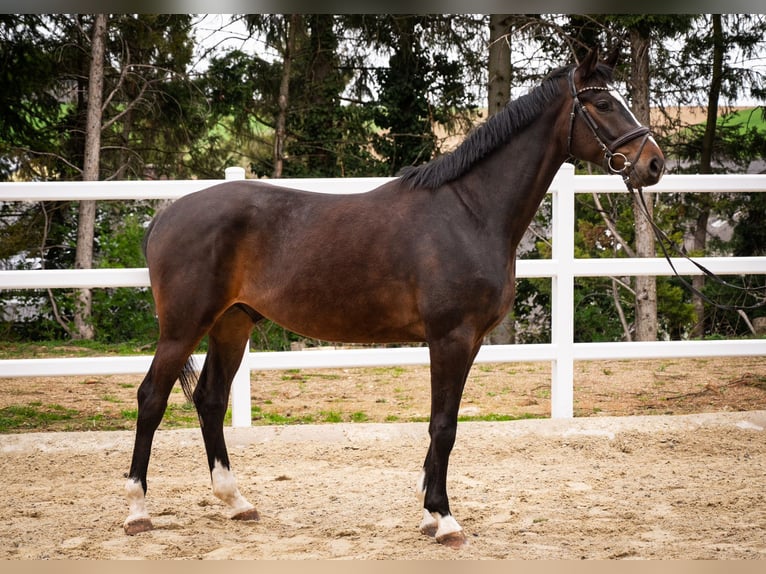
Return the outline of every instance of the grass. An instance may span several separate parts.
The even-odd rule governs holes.
[[[514,415],[495,413],[488,413],[483,415],[462,415],[458,417],[458,422],[502,422],[518,420],[523,420],[543,418],[548,418],[547,416],[530,413],[522,413],[518,415]],[[429,422],[429,418],[425,416],[420,417],[411,417],[405,422]]]
[[[52,341],[18,342],[0,341],[0,359],[7,359],[57,357],[117,356],[151,354],[154,350],[153,345],[138,342],[104,343],[95,341],[81,340],[76,341],[72,340],[64,341],[56,340]]]
[[[44,430],[48,428],[54,423],[71,420],[80,413],[76,410],[68,409],[56,404],[43,405],[39,402],[33,402],[23,406],[13,405],[0,409],[0,432],[10,432],[16,430]]]
[[[137,417],[137,409],[123,409],[116,413],[88,413],[54,404],[44,404],[40,402],[31,402],[24,405],[13,405],[0,408],[0,433],[43,431],[125,430],[134,428]],[[162,422],[164,428],[185,428],[197,426],[198,422],[196,411],[193,405],[185,403],[181,405],[169,404]],[[105,402],[117,402],[107,397],[103,397]]]
[[[358,411],[351,414],[350,417],[351,422],[365,422],[369,420],[369,418],[367,414],[361,411]]]
[[[294,416],[291,414],[283,414],[275,412],[264,411],[260,406],[256,405],[251,408],[251,418],[254,425],[280,425],[309,424],[315,422],[313,415]],[[228,409],[225,424],[230,424],[231,409]]]
[[[544,416],[530,413],[522,413],[518,415],[512,415],[493,413],[489,413],[484,415],[474,415],[458,416],[458,422],[501,422],[518,420],[522,420],[542,418],[548,418]]]
[[[343,422],[343,418],[342,413],[335,411],[321,411],[320,414],[322,417],[322,422],[331,423],[336,423]]]
[[[43,431],[129,430],[135,429],[138,412],[136,408],[125,408],[105,413],[88,413],[54,404],[45,404],[36,401],[21,405],[16,405],[0,408],[0,433]],[[277,425],[328,424],[348,422],[355,423],[362,423],[371,421],[369,414],[361,410],[346,412],[338,410],[322,410],[317,413],[306,413],[297,415],[289,412],[284,413],[266,409],[270,400],[262,405],[254,405],[251,410],[252,421],[254,425]],[[161,424],[163,428],[193,428],[199,425],[197,413],[193,404],[186,402],[179,404],[169,403]],[[498,413],[489,413],[482,415],[459,416],[459,421],[509,421],[523,419],[540,418],[540,415],[525,413],[518,415],[511,415]],[[392,414],[385,417],[385,422],[428,422],[428,417],[418,416],[401,416]],[[120,402],[110,395],[105,395],[101,397],[105,403],[114,404]],[[228,409],[223,423],[227,426],[231,424],[231,410]]]
[[[258,406],[253,406],[251,412],[253,424],[258,425],[288,425],[320,423],[361,422],[365,422],[369,420],[369,416],[362,411],[353,412],[346,417],[342,412],[330,410],[328,411],[320,411],[318,417],[308,414],[296,416],[290,413],[286,414],[274,412],[264,411],[262,407]],[[231,415],[229,410],[227,416]]]
[[[766,133],[766,120],[759,109],[755,108],[756,109],[749,109],[739,110],[731,114],[719,119],[719,124],[723,124],[733,126],[741,126],[745,129],[752,128],[756,128],[760,132]]]
[[[416,383],[406,367],[382,367],[356,370],[348,375],[346,370],[331,372],[295,369],[283,371],[272,380],[264,377],[264,387],[258,385],[262,375],[256,372],[252,377],[254,398],[251,409],[253,426],[380,422],[393,423],[427,423],[428,400],[422,387],[416,390],[415,384],[427,388],[427,374],[424,368]],[[59,381],[46,381],[33,388],[10,386],[3,391],[6,407],[0,407],[0,433],[53,431],[134,430],[136,425],[136,392],[139,382],[126,383],[93,377],[81,380],[71,376],[66,384],[75,386],[65,394],[47,395],[45,384],[56,385]],[[473,375],[470,402],[481,408],[459,418],[460,422],[505,421],[547,417],[544,401],[550,400],[550,381],[532,379],[525,390],[515,389],[510,377],[531,377],[541,371],[547,377],[547,369],[535,363],[528,367],[480,364]],[[707,374],[720,368],[716,359],[698,359],[691,365],[682,361],[661,360],[641,363],[652,377],[643,385],[644,394],[631,394],[630,403],[635,411],[655,414],[668,409],[658,401],[661,393],[673,393],[679,378],[685,379],[685,368],[692,366]],[[17,343],[0,342],[0,357],[84,356],[89,355],[115,356],[119,354],[148,353],[152,351],[138,344],[106,345],[90,342]],[[175,385],[161,428],[199,428],[195,407],[184,402],[180,386]],[[735,363],[729,367],[734,386],[766,390],[766,378],[759,363]],[[620,375],[624,363],[605,362],[586,366],[592,370],[592,377]],[[613,415],[618,407],[603,408],[601,404],[590,405],[586,408],[576,408],[577,416],[594,416],[604,412]],[[727,400],[726,408],[733,404],[727,397],[734,394],[733,388],[730,393],[720,392],[715,397]],[[504,399],[517,393],[524,399],[517,404]],[[339,384],[328,384],[333,392],[323,393],[326,382],[334,380]],[[230,426],[232,416],[228,413],[223,424]],[[493,379],[486,375],[497,372],[502,378]],[[577,393],[594,392],[590,389],[580,388]]]
[[[745,133],[751,129],[755,128],[760,133],[766,133],[766,120],[758,107],[754,108],[748,108],[720,116],[717,121],[718,127],[739,128],[739,133]],[[692,131],[690,127],[685,127],[680,133],[688,135]],[[697,128],[704,127],[704,123],[699,123]]]
[[[399,377],[407,371],[404,367],[396,366],[392,367],[380,367],[372,368],[371,372],[375,375],[393,378]]]

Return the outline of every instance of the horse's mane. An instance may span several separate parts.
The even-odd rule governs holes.
[[[571,66],[555,69],[536,87],[530,92],[507,104],[504,109],[470,132],[455,151],[446,153],[421,166],[409,166],[402,169],[399,174],[403,182],[411,188],[420,187],[428,189],[435,189],[461,176],[479,161],[510,140],[514,135],[527,126],[549,106],[550,102],[561,94],[561,78],[569,73]],[[611,69],[604,65],[599,65],[596,71],[597,76],[607,82],[611,81]]]

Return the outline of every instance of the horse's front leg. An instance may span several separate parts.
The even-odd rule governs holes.
[[[446,483],[449,458],[456,437],[458,412],[465,381],[480,344],[462,337],[452,336],[430,344],[431,382],[431,413],[429,431],[431,441],[422,472],[417,485],[419,498],[423,504],[424,516],[420,526],[421,533],[434,536],[439,543],[458,549],[467,542],[461,527],[451,513],[447,494]]]

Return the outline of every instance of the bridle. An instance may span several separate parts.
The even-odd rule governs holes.
[[[569,82],[570,92],[573,99],[567,143],[567,153],[572,157],[571,146],[575,119],[579,116],[583,119],[595,138],[604,154],[603,166],[605,170],[613,174],[621,175],[626,186],[632,191],[633,187],[630,182],[630,173],[635,163],[641,155],[650,135],[650,128],[640,125],[608,143],[600,136],[600,128],[579,98],[580,94],[589,91],[611,91],[610,87],[596,86],[587,86],[577,90],[574,80],[575,67],[569,72]],[[644,138],[632,162],[623,153],[615,151],[622,146],[639,137]],[[622,167],[618,169],[613,162],[615,158],[622,159]]]
[[[629,192],[637,198],[636,202],[652,229],[665,257],[677,278],[688,289],[710,304],[720,309],[740,311],[759,308],[766,305],[766,299],[753,305],[727,305],[718,303],[696,288],[680,275],[672,261],[666,244],[679,255],[689,261],[717,283],[744,293],[763,292],[766,288],[744,288],[725,281],[686,254],[685,250],[680,249],[655,223],[650,213],[641,188],[635,189],[630,181],[630,172],[640,157],[651,133],[649,128],[640,125],[608,143],[601,137],[598,125],[579,99],[579,95],[587,91],[611,91],[610,87],[596,86],[588,86],[577,90],[574,80],[575,67],[569,72],[569,82],[570,92],[573,99],[567,143],[567,153],[573,157],[571,147],[574,124],[579,114],[592,133],[604,154],[603,168],[610,173],[620,175]],[[624,154],[615,150],[637,138],[643,138],[633,161],[629,160]],[[618,169],[613,163],[614,158],[622,159],[622,167]]]

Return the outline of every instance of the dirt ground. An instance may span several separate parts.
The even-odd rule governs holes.
[[[766,405],[766,356],[748,357],[576,362],[574,378],[574,413],[576,417],[658,414],[680,414],[765,409]],[[428,366],[334,369],[308,369],[289,371],[254,371],[251,376],[251,394],[254,425],[290,422],[421,422],[428,418],[430,390]],[[36,411],[69,414],[65,417],[48,420],[30,420],[28,427],[22,422],[13,432],[134,429],[137,390],[142,378],[140,374],[115,376],[40,378],[0,378],[0,407],[35,405]],[[474,364],[464,391],[460,413],[463,417],[486,420],[512,418],[550,417],[551,370],[549,362]],[[197,425],[196,416],[177,384],[170,397],[170,410],[161,428]]]
[[[253,375],[253,398],[265,414],[257,423],[272,420],[275,414],[319,422],[330,413],[347,422],[332,424],[266,425],[226,430],[231,458],[242,492],[259,508],[260,523],[231,522],[212,493],[199,429],[162,428],[155,441],[149,476],[148,506],[156,529],[129,538],[121,527],[127,511],[123,487],[133,441],[132,431],[20,432],[0,435],[0,559],[238,558],[426,559],[657,558],[766,559],[766,364],[762,357],[748,358],[578,363],[575,376],[575,419],[460,422],[448,482],[453,512],[467,533],[469,545],[457,551],[442,547],[416,530],[421,516],[414,488],[427,446],[427,369],[422,367],[259,373]],[[467,386],[462,411],[468,417],[548,415],[550,370],[542,364],[476,365]],[[105,377],[96,379],[0,380],[0,405],[54,404],[92,414],[94,429],[133,404],[139,377]],[[183,403],[183,396],[174,393],[171,401]]]

